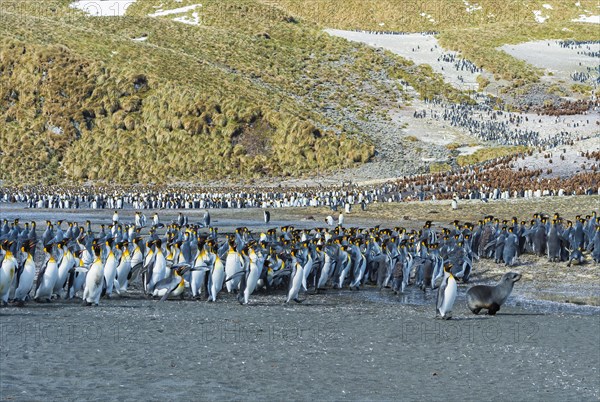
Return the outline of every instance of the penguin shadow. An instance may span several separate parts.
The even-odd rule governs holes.
[[[548,314],[537,312],[500,312],[496,313],[496,316],[545,316]]]
[[[452,316],[452,318],[446,321],[453,322],[460,322],[479,321],[484,321],[492,318],[492,316],[482,315],[475,315],[469,316],[465,315],[467,316]],[[443,320],[437,319],[441,322],[442,322],[447,320]]]

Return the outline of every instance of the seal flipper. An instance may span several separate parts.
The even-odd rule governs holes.
[[[497,303],[492,303],[489,307],[488,311],[488,315],[495,315],[500,309],[500,305]]]

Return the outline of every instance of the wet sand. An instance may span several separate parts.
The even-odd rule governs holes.
[[[452,321],[434,320],[435,294],[411,288],[402,297],[369,286],[358,292],[333,290],[317,295],[302,295],[304,303],[286,305],[284,292],[253,295],[249,306],[240,306],[232,295],[221,293],[218,302],[170,300],[164,303],[146,299],[135,289],[123,297],[101,300],[99,307],[82,307],[79,302],[56,301],[50,304],[29,303],[23,308],[0,308],[0,399],[5,400],[140,400],[451,400],[597,400],[600,395],[600,320],[598,267],[590,264],[567,271],[563,264],[547,264],[527,255],[515,269],[525,274],[496,317],[472,315],[465,306],[464,291],[473,284],[494,282],[507,268],[485,261],[476,264],[471,285],[460,284]],[[412,203],[395,207],[384,205],[347,217],[351,224],[422,225],[420,214],[448,210],[444,203]],[[76,211],[28,210],[2,204],[2,218],[38,221],[40,237],[45,218],[108,223],[112,210]],[[485,205],[488,212],[503,215],[504,209],[529,213],[526,208],[563,211],[565,216],[595,208],[597,197],[577,197],[566,200],[551,197],[538,202]],[[260,231],[261,210],[211,210],[213,221],[222,234],[243,223]],[[292,223],[299,227],[321,226],[325,208],[273,210],[274,220],[268,227]],[[177,211],[159,211],[163,223],[175,218]],[[458,212],[465,216],[482,213],[474,206]],[[203,211],[184,211],[195,223]],[[122,221],[130,221],[133,211],[120,212]],[[451,221],[451,211],[446,212],[440,224]],[[564,303],[581,299],[589,306]],[[316,220],[305,220],[311,214]]]
[[[31,304],[24,308],[0,309],[1,327],[0,393],[3,400],[107,400],[270,400],[582,400],[596,400],[600,394],[598,382],[600,322],[597,315],[544,314],[513,307],[503,308],[496,317],[468,315],[463,300],[457,300],[453,321],[434,320],[433,300],[428,306],[407,305],[387,292],[382,297],[375,289],[366,289],[359,294],[348,291],[333,291],[323,295],[307,295],[303,304],[283,305],[284,295],[256,295],[249,306],[241,306],[228,294],[216,303],[197,301],[168,301],[162,304],[133,295],[127,299],[102,300],[100,307],[82,307],[77,303]]]

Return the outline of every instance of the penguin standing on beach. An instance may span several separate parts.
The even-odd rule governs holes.
[[[98,306],[104,283],[104,265],[102,262],[101,257],[102,249],[100,245],[95,245],[93,249],[95,258],[86,276],[86,280],[83,295],[83,302],[88,306],[94,304]]]
[[[3,305],[7,305],[10,289],[14,279],[17,268],[17,260],[12,253],[11,249],[13,242],[5,241],[2,246],[5,253],[0,270],[0,298]]]
[[[43,247],[48,259],[38,274],[34,296],[34,300],[38,302],[43,299],[46,302],[50,302],[53,290],[58,277],[58,265],[52,254],[52,245],[47,245]]]
[[[216,255],[214,264],[211,273],[209,281],[209,285],[210,293],[209,301],[216,302],[217,294],[221,291],[225,277],[224,265],[222,261],[218,255]]]
[[[30,241],[22,244],[21,250],[26,256],[24,261],[20,264],[17,270],[15,279],[16,287],[14,298],[18,306],[23,306],[26,298],[29,294],[33,286],[36,268],[35,265],[31,250],[35,248],[35,242]]]
[[[444,266],[444,276],[437,293],[436,312],[436,318],[449,319],[451,318],[451,311],[457,295],[457,283],[451,272],[452,264],[447,261]]]
[[[211,218],[209,212],[207,211],[203,214],[202,225],[205,228],[210,227]]]
[[[297,261],[296,256],[296,251],[292,250],[291,254],[292,258],[292,262],[291,264],[294,268],[293,277],[286,301],[287,304],[292,300],[298,303],[302,302],[298,298],[299,291],[302,285],[303,277],[304,277],[302,265]]]
[[[270,212],[266,210],[263,212],[264,222],[266,224],[268,224],[269,223],[271,218],[270,216]]]
[[[507,266],[511,266],[515,265],[516,261],[518,246],[518,240],[516,234],[514,233],[514,229],[512,226],[508,228],[508,234],[507,234],[503,250],[503,261]]]

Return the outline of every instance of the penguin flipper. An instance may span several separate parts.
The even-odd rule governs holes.
[[[38,274],[34,294],[36,293],[38,289],[41,285],[42,284],[45,273],[49,260],[49,259],[47,260]]]
[[[128,281],[137,276],[138,273],[141,269],[143,265],[143,263],[141,262],[139,263],[138,263],[134,266],[133,266],[129,272],[127,277]]]
[[[117,279],[115,278],[113,282],[113,288],[118,295],[120,296],[120,285]]]
[[[438,295],[436,303],[436,308],[439,312],[443,304],[445,291],[447,286],[448,281],[447,280],[442,280],[442,282],[438,290]]]
[[[71,289],[74,285],[75,273],[75,269],[73,268],[69,270],[69,274],[67,280],[67,299],[70,299],[71,297]]]
[[[274,273],[273,275],[273,279],[275,279],[281,276],[286,276],[291,275],[292,271],[292,268],[290,267],[282,269],[281,269]]]
[[[237,272],[229,277],[225,279],[225,283],[226,283],[239,277],[245,276],[246,272],[247,271],[244,270]]]
[[[15,289],[17,289],[19,287],[20,279],[22,273],[24,269],[25,261],[22,261],[18,266],[16,271],[15,274]]]
[[[166,289],[166,291],[159,301],[159,303],[165,301],[175,289],[179,286],[180,282],[181,281],[174,277],[172,278],[166,278],[161,280],[155,285],[154,290],[161,289]]]

